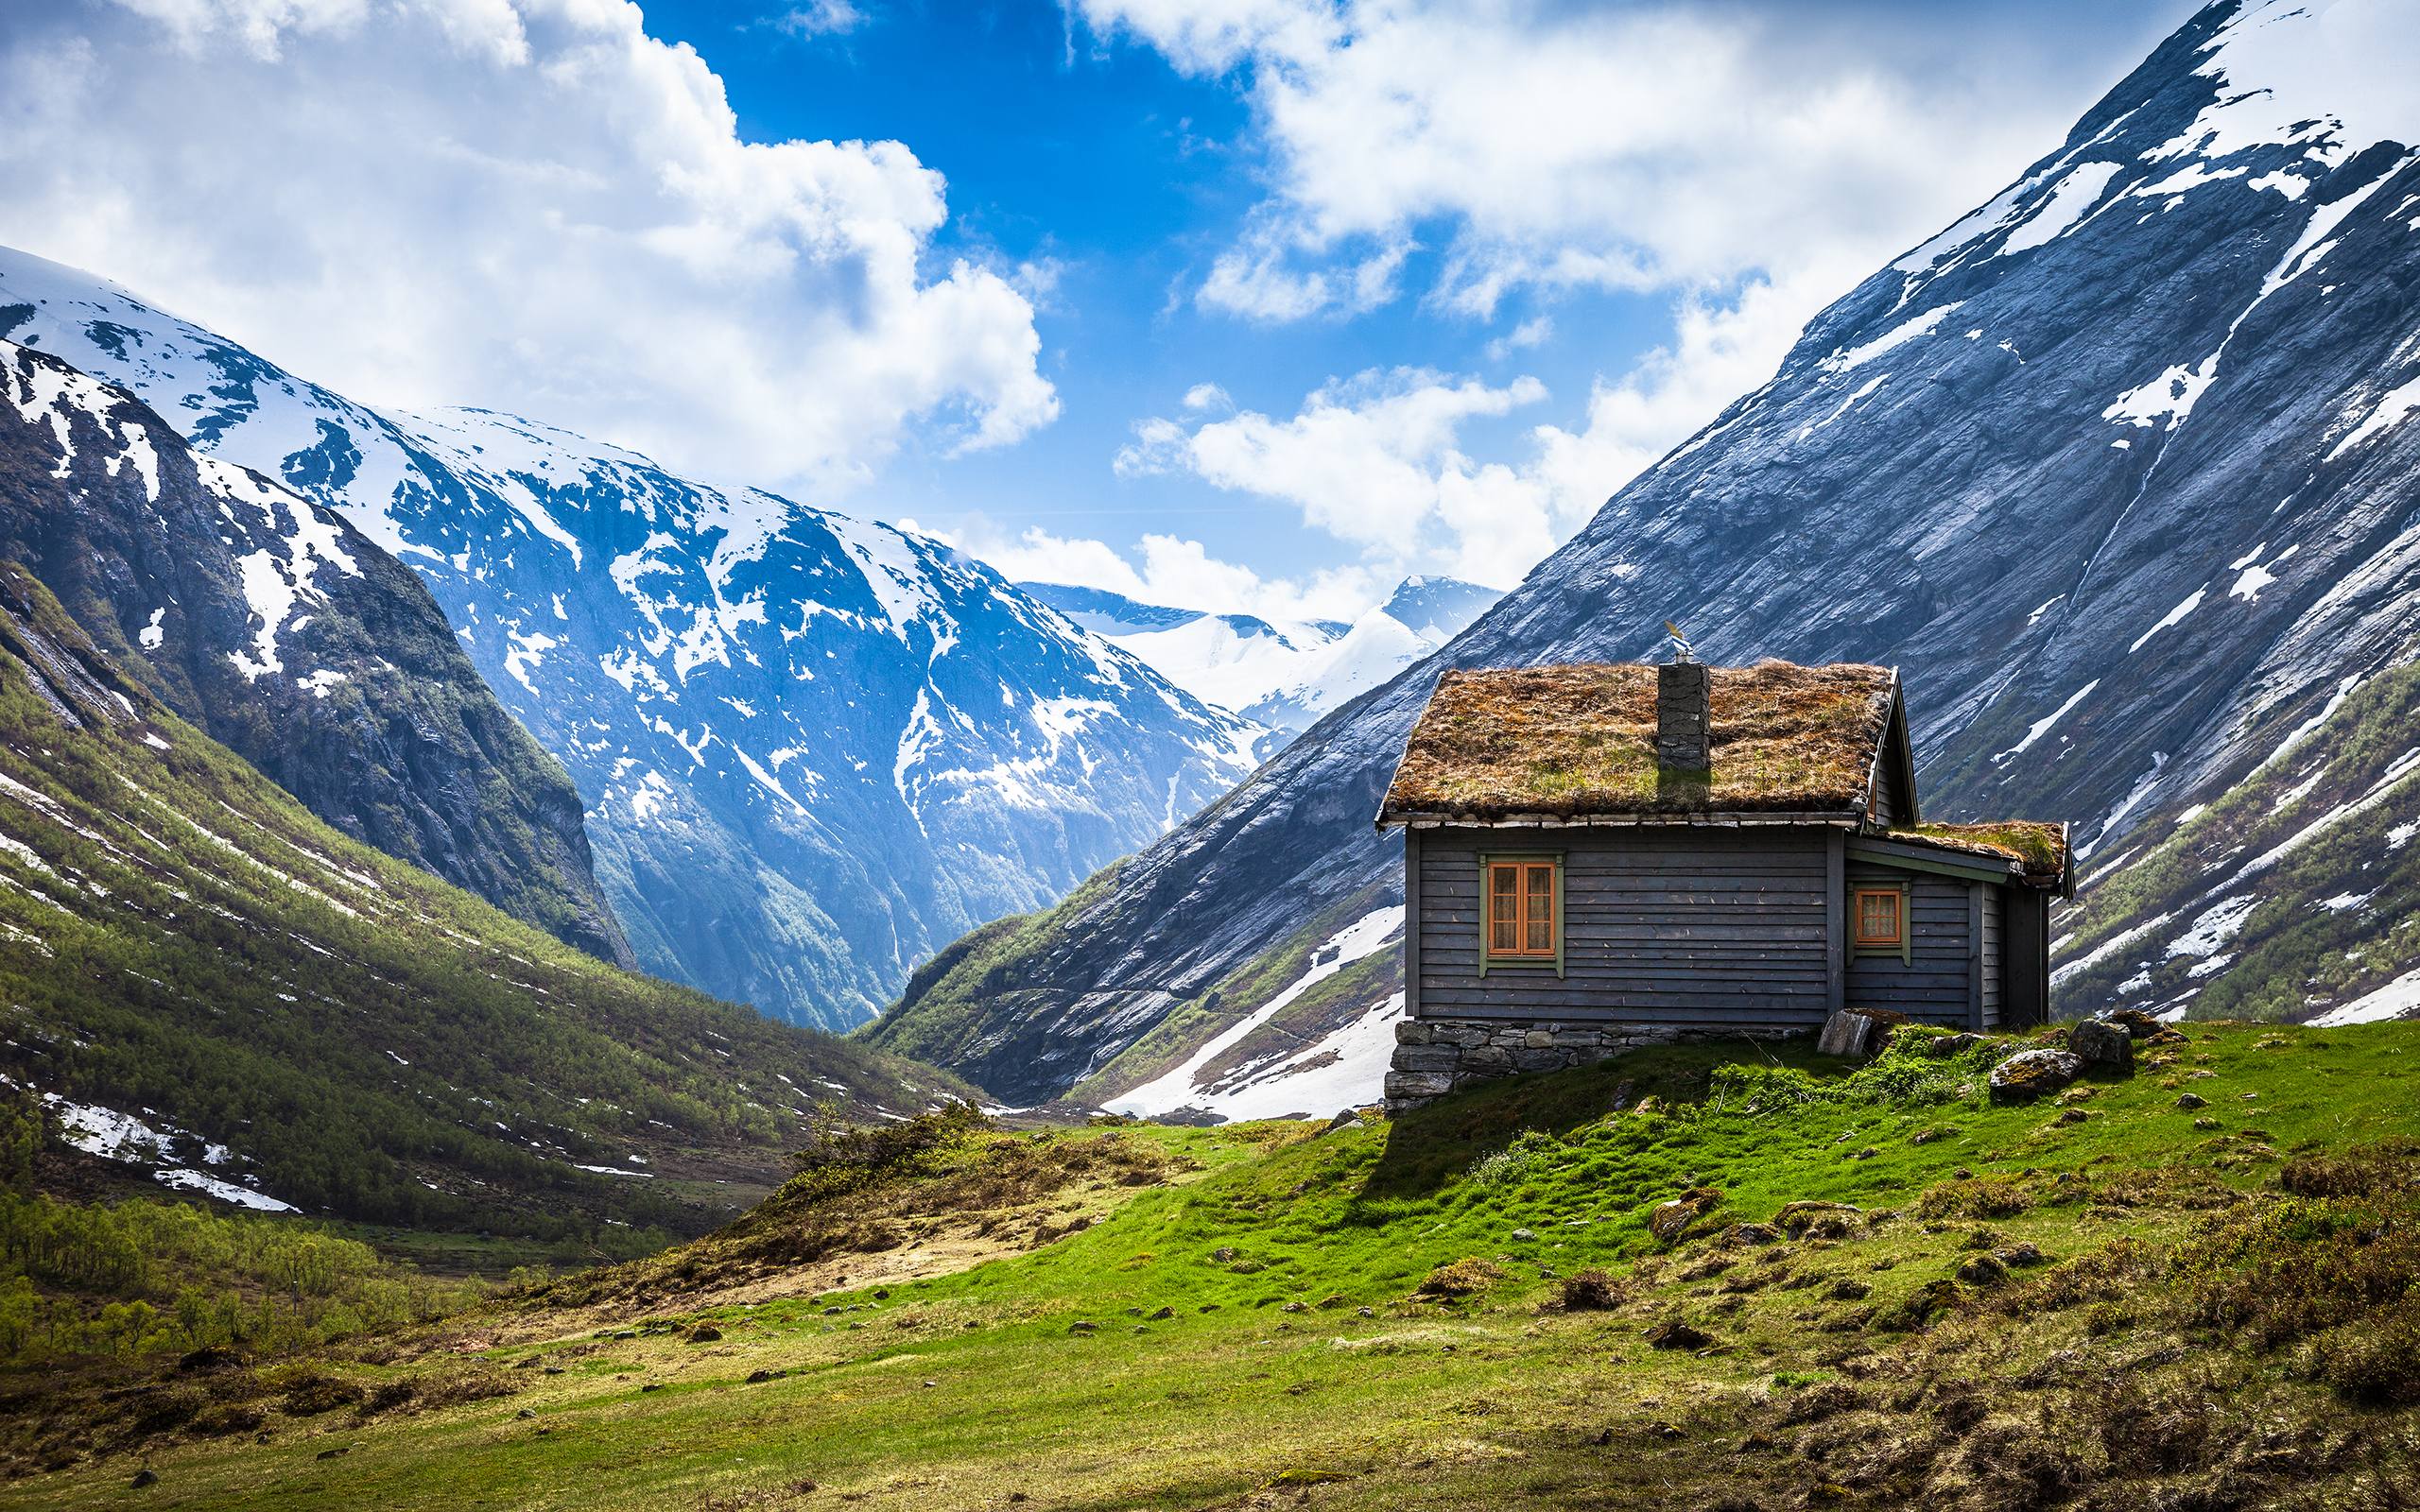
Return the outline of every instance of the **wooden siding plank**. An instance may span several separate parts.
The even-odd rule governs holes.
[[[1984,883],[1975,882],[1968,886],[1969,1027],[1977,1031],[1984,1029],[1981,943]]]
[[[1422,832],[1408,830],[1404,833],[1406,924],[1403,943],[1406,1018],[1417,1018],[1421,1012],[1421,993],[1423,928],[1422,853]]]

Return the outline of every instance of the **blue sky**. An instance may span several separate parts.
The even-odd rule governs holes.
[[[1019,575],[1078,579],[1201,607],[1349,615],[1412,570],[1511,582],[1630,474],[1764,375],[1803,319],[1884,260],[1991,195],[2192,9],[2189,4],[2025,0],[1565,4],[1550,0],[1132,0],[602,4],[600,0],[55,0],[0,17],[10,77],[33,80],[0,147],[0,239],[101,272],[360,398],[405,406],[490,404],[648,449],[676,466],[935,530]]]

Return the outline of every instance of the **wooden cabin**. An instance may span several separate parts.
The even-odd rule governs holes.
[[[1405,831],[1405,1014],[1385,1091],[1392,1104],[1409,1106],[1483,1077],[1576,1065],[1657,1040],[1815,1031],[1842,1007],[1891,1009],[1926,1022],[1981,1029],[2039,1023],[2049,1016],[2048,903],[2072,894],[2072,865],[2064,823],[1930,824],[1921,815],[1900,683],[1894,669],[1858,664],[1715,667],[1685,660],[1667,664],[1582,664],[1445,673],[1409,738],[1376,822]]]

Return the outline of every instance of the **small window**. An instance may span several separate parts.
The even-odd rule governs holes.
[[[1858,889],[1854,892],[1855,947],[1860,950],[1901,950],[1906,944],[1906,901],[1903,892],[1893,889]]]
[[[1550,859],[1490,860],[1486,868],[1487,956],[1492,960],[1555,960],[1559,954],[1558,864]]]

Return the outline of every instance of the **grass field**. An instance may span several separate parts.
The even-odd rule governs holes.
[[[2139,1071],[2027,1108],[1988,1105],[1988,1046],[1954,1053],[1916,1032],[1858,1071],[1790,1048],[1679,1047],[1459,1096],[1392,1123],[977,1131],[899,1160],[811,1171],[745,1224],[662,1256],[507,1297],[424,1333],[302,1358],[178,1368],[170,1359],[21,1383],[3,1503],[24,1506],[1057,1508],[1612,1506],[2392,1507],[2420,1484],[2419,1027],[2390,1024],[2325,1032],[2191,1024],[2180,1043],[2147,1043]]]

